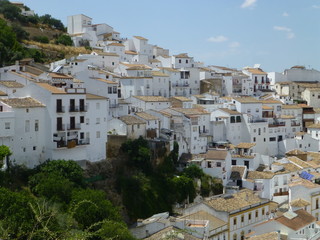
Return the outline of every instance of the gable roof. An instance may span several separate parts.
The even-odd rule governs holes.
[[[14,108],[33,108],[40,107],[44,107],[46,106],[37,100],[33,98],[29,97],[24,97],[26,98],[14,98],[4,99],[0,99],[0,101]]]
[[[0,85],[2,85],[8,88],[23,88],[24,86],[24,85],[15,81],[0,81]]]
[[[140,124],[144,124],[146,123],[142,120],[134,116],[130,115],[125,115],[127,116],[121,116],[119,119],[125,123],[125,124],[130,125]]]
[[[206,154],[205,155],[206,160],[225,160],[227,156],[228,152],[227,150],[208,150]]]
[[[47,83],[36,83],[37,85],[46,90],[52,93],[53,94],[65,94],[67,93],[63,90],[53,86]]]
[[[133,97],[138,99],[142,101],[149,102],[169,102],[169,99],[161,96],[133,96]]]
[[[316,218],[304,210],[302,209],[298,210],[293,212],[298,215],[291,219],[290,219],[283,215],[279,217],[275,218],[275,222],[276,221],[295,231],[296,231],[316,221]]]

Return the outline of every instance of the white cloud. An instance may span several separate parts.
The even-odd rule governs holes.
[[[241,6],[241,8],[255,7],[254,6],[257,0],[245,0]]]
[[[236,48],[240,46],[240,43],[235,41],[235,42],[230,43],[229,47],[232,48]]]
[[[288,17],[290,15],[286,12],[285,12],[281,15],[284,17]]]
[[[216,43],[224,42],[228,40],[228,38],[222,35],[218,35],[220,36],[212,37],[208,38],[207,41],[212,42],[218,42]]]
[[[313,5],[312,8],[320,9],[320,5]]]
[[[292,31],[292,29],[286,27],[280,26],[274,26],[274,30],[281,31],[283,31],[287,33],[287,38],[290,39],[294,38],[295,36],[295,35]]]

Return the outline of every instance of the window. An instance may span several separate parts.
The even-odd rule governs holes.
[[[38,131],[39,129],[39,120],[35,120],[35,131]]]
[[[241,217],[241,221],[243,224],[244,220],[244,215],[242,215]]]
[[[237,165],[237,160],[232,160],[232,165]]]
[[[188,60],[186,60],[186,63],[188,63]]]
[[[256,142],[256,137],[253,137],[253,142]]]
[[[113,93],[116,94],[117,92],[117,87],[115,86],[113,86]]]
[[[238,224],[237,223],[237,219],[238,218],[234,217],[233,222],[234,225]]]
[[[80,139],[84,139],[84,132],[81,132],[80,135]]]
[[[96,124],[100,124],[100,118],[96,118]]]
[[[96,134],[96,138],[100,138],[100,131],[97,131]]]
[[[27,120],[25,122],[25,132],[30,132],[30,122],[31,121]]]
[[[265,210],[266,209],[262,208],[262,215],[265,215]]]
[[[99,110],[100,108],[100,103],[96,103],[96,109]]]
[[[84,121],[84,116],[80,116],[80,123],[84,123],[85,119]]]
[[[258,210],[256,210],[255,215],[256,218],[258,218]]]
[[[237,240],[237,235],[236,232],[233,236],[233,240]]]
[[[10,122],[5,122],[5,129],[10,129]]]
[[[259,108],[256,108],[256,112],[259,112]]]
[[[261,135],[261,128],[258,128],[258,135]]]
[[[317,197],[316,202],[316,209],[319,209],[319,199]]]
[[[251,218],[251,213],[249,213],[248,215],[248,219],[250,222]]]
[[[231,123],[235,123],[236,121],[236,120],[235,116],[231,116],[230,121]]]
[[[276,141],[276,137],[270,137],[269,140],[271,142]]]
[[[37,150],[36,149],[36,146],[33,146],[33,151]]]
[[[216,166],[219,167],[221,167],[221,162],[217,162]]]
[[[181,63],[181,59],[179,59],[179,63]]]
[[[89,125],[90,121],[89,118],[86,118],[86,125]]]
[[[112,87],[108,87],[108,93],[111,94],[112,92]]]

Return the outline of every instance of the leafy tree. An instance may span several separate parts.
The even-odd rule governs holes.
[[[191,165],[187,167],[183,170],[183,175],[184,175],[189,178],[193,179],[196,178],[200,179],[200,178],[205,175],[204,174],[201,168],[198,166],[194,164]]]
[[[180,203],[188,199],[188,201],[193,202],[194,197],[195,199],[196,193],[195,187],[193,181],[193,180],[187,177],[182,175],[183,176],[178,176],[173,178],[172,181],[174,185],[176,192],[176,201]]]
[[[0,188],[0,219],[2,231],[0,233],[1,238],[2,238],[1,234],[10,233],[10,239],[14,239],[25,236],[27,232],[31,231],[33,227],[34,217],[31,210],[28,205],[33,200],[29,197],[21,193],[16,193],[4,188]]]
[[[15,20],[19,20],[21,15],[21,9],[18,7],[12,4],[8,1],[2,1],[4,0],[0,1],[0,11],[4,16],[7,19],[13,21]]]
[[[38,166],[38,171],[48,174],[53,173],[55,174],[63,177],[78,185],[83,185],[84,183],[83,169],[74,161],[72,160],[53,160],[51,161],[47,161],[44,163]]]
[[[137,139],[133,140],[129,140],[126,142],[121,146],[121,150],[127,154],[129,158],[129,165],[136,168],[136,169],[140,170],[147,175],[152,173],[152,169],[151,160],[150,162],[151,155],[149,147],[147,140],[143,139],[141,136]]]
[[[107,221],[103,221],[102,224],[101,228],[94,234],[95,237],[99,237],[99,239],[104,240],[111,240],[109,239],[116,240],[135,240],[135,238],[133,237],[124,223],[114,221],[106,220]]]
[[[103,191],[88,189],[80,189],[76,190],[72,193],[71,208],[70,210],[74,218],[80,225],[82,229],[87,229],[92,225],[105,219],[117,221],[121,220],[120,214],[118,209],[113,206],[111,202],[106,199],[106,195]]]
[[[17,41],[21,42],[22,40],[29,39],[29,33],[24,30],[20,25],[16,24],[12,24],[12,29],[15,33],[16,35]]]
[[[62,35],[56,40],[56,44],[61,44],[67,46],[72,46],[73,44],[73,42],[70,36],[66,35]]]
[[[0,148],[0,167],[4,166],[3,165],[3,162],[5,158],[10,156],[13,153],[10,150],[10,148],[4,145],[1,145]]]
[[[9,64],[22,57],[21,52],[19,55],[19,51],[22,49],[20,44],[17,42],[15,33],[14,32],[11,27],[7,26],[6,22],[2,19],[0,19],[0,67],[1,67],[5,64]]]
[[[49,200],[54,201],[56,201],[62,203],[69,203],[71,196],[72,191],[74,188],[75,184],[68,179],[60,175],[53,173],[49,173],[40,172],[31,177],[29,182],[32,192],[36,194],[38,196],[44,197]]]

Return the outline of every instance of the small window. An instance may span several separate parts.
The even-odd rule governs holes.
[[[242,215],[241,217],[241,221],[243,224],[244,220],[244,215]]]
[[[181,59],[179,59],[179,63],[181,63]]]
[[[39,129],[39,120],[35,120],[35,131],[38,131]]]
[[[80,123],[84,123],[84,116],[80,116]]]
[[[100,138],[100,131],[97,131],[96,134],[96,138]]]
[[[10,129],[10,122],[5,122],[5,129]]]
[[[29,109],[27,108],[26,107],[26,112],[29,113]]]
[[[33,151],[37,150],[36,149],[36,146],[33,146]]]
[[[251,213],[249,213],[248,216],[248,220],[251,220]]]
[[[238,224],[237,223],[237,219],[238,218],[234,217],[233,222],[234,225]]]

